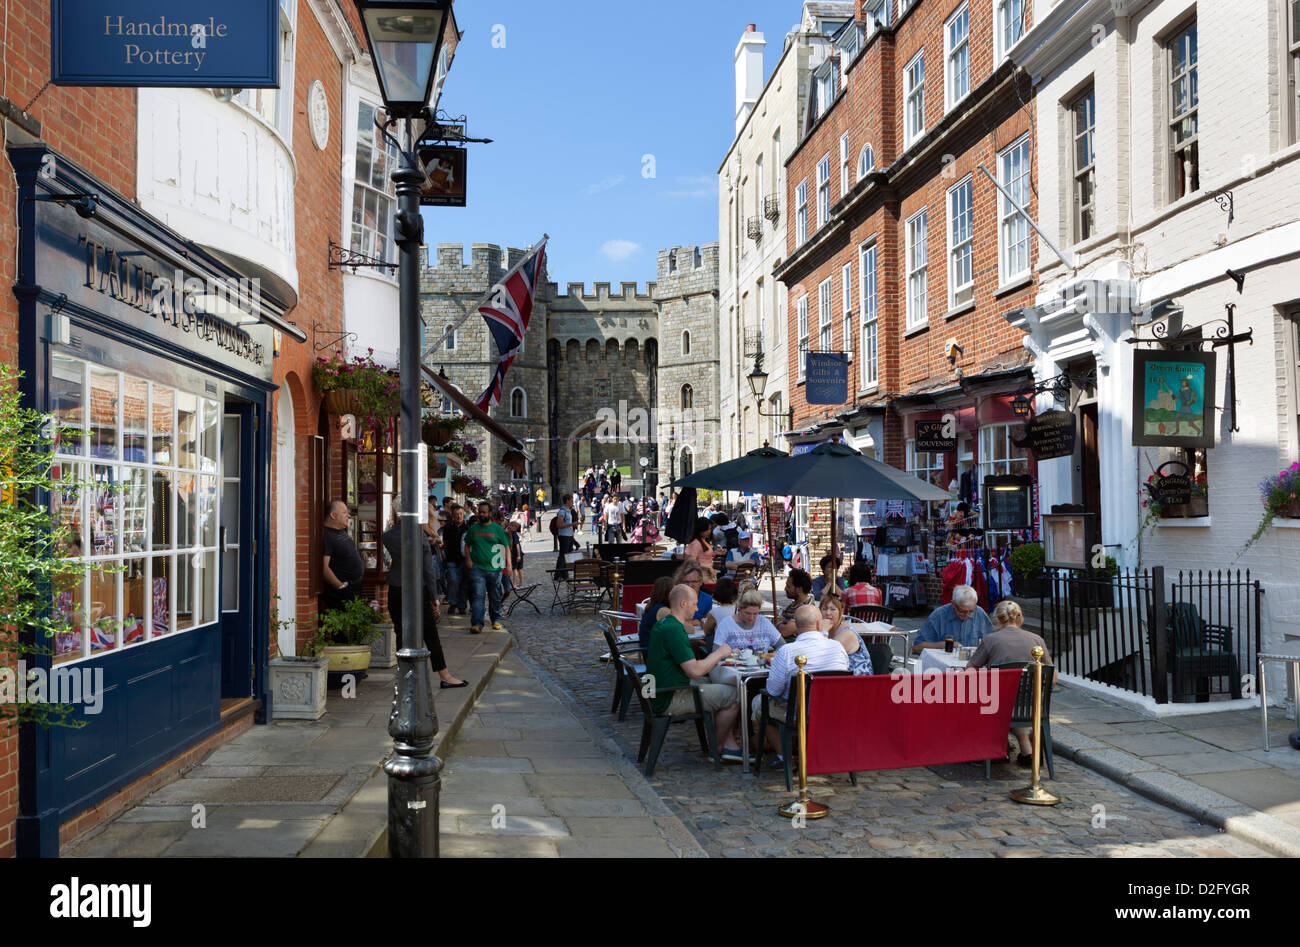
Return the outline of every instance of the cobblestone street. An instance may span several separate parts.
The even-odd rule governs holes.
[[[1005,764],[993,766],[992,780],[986,781],[980,763],[859,774],[856,788],[844,774],[810,779],[812,797],[832,808],[830,817],[796,829],[775,811],[792,797],[785,789],[782,772],[765,769],[758,779],[734,765],[716,769],[701,756],[693,727],[673,727],[650,784],[711,856],[850,855],[994,856],[1219,857],[1259,856],[1266,853],[1247,843],[1147,799],[1058,755],[1055,762],[1057,778],[1044,784],[1064,800],[1056,807],[1032,807],[1011,802],[1007,792],[1029,783],[1028,772]],[[525,606],[506,625],[523,652],[561,683],[634,764],[642,724],[635,705],[621,724],[609,712],[613,672],[599,657],[606,649],[591,612],[546,614],[550,583],[544,571],[555,561],[542,542],[531,542],[527,581],[545,583],[536,596],[543,605],[540,618]]]

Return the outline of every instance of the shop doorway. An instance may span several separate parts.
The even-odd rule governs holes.
[[[1102,509],[1101,494],[1099,408],[1095,384],[1096,370],[1095,358],[1088,358],[1067,364],[1065,370],[1072,379],[1071,399],[1078,429],[1078,451],[1075,463],[1073,502],[1081,503],[1087,512],[1094,514],[1098,537],[1102,535]]]
[[[252,403],[230,400],[225,405],[222,444],[222,495],[220,541],[221,559],[221,699],[253,697],[254,692],[253,641],[253,568],[255,544],[254,521],[256,501],[252,486],[255,482],[255,409]]]

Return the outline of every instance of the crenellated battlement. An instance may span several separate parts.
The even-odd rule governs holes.
[[[621,282],[619,291],[612,291],[612,284],[605,282],[597,282],[592,285],[593,292],[588,293],[586,284],[582,282],[569,282],[564,292],[560,292],[557,283],[547,283],[549,299],[559,299],[601,301],[607,300],[640,301],[651,304],[655,286],[653,282],[647,283],[645,291],[640,291],[638,282]]]
[[[683,246],[661,249],[658,254],[657,271],[657,282],[661,284],[671,280],[694,275],[716,276],[719,269],[719,244],[715,242],[701,245]]]

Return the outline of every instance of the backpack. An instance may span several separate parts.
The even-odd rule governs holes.
[[[560,526],[559,521],[560,516],[558,514],[550,520],[549,528],[551,535],[558,538]]]
[[[738,536],[739,530],[733,524],[723,528],[726,549],[730,550],[738,548],[739,542]]]

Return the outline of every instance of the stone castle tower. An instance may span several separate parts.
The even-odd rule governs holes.
[[[574,491],[584,468],[609,461],[631,468],[633,481],[641,477],[641,458],[649,460],[646,493],[669,481],[669,457],[675,453],[679,470],[682,440],[669,441],[688,432],[683,419],[701,430],[717,431],[717,326],[718,246],[711,244],[663,251],[659,254],[658,279],[640,290],[637,283],[624,282],[616,293],[608,283],[569,283],[563,293],[544,275],[522,351],[506,377],[501,405],[492,409],[492,417],[527,443],[535,456],[530,472],[553,499],[559,491]],[[421,274],[421,309],[427,349],[466,313],[527,251],[475,243],[467,266],[461,244],[438,244],[435,262]],[[470,317],[425,364],[444,373],[473,399],[486,388],[497,363],[495,348],[481,316]],[[479,448],[479,460],[465,471],[491,486],[523,482],[501,465],[503,447],[480,430],[469,435]],[[686,449],[696,470],[715,461],[717,439],[695,439]],[[684,417],[679,406],[682,384],[690,384],[695,409]],[[661,340],[671,341],[672,357],[661,361]],[[690,332],[691,346],[684,356],[681,350],[682,332]]]

